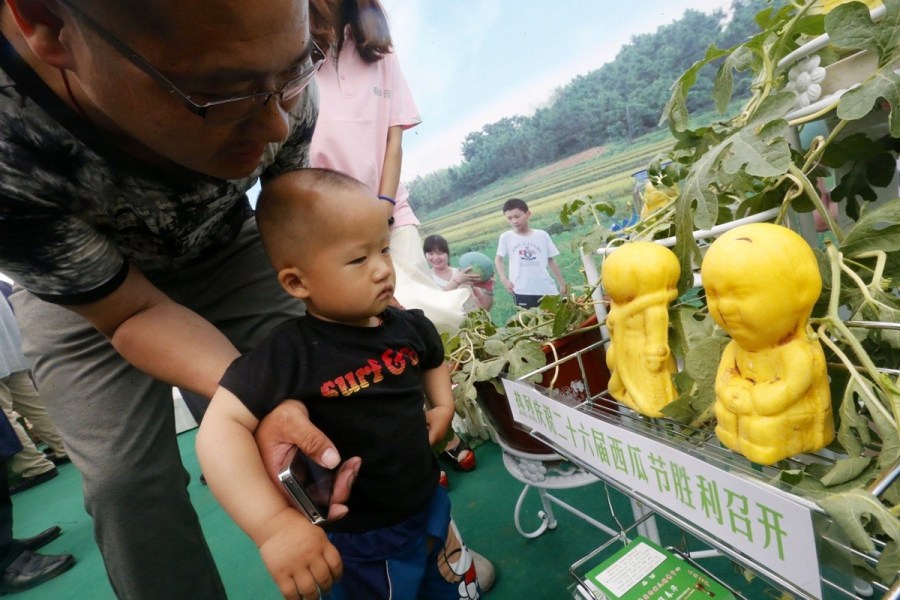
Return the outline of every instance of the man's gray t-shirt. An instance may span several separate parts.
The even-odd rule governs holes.
[[[308,147],[317,114],[317,98],[312,85],[291,112],[291,134],[285,143],[269,145],[262,163],[251,176],[236,180],[223,180],[189,171],[177,174],[162,171],[124,153],[108,141],[107,136],[60,100],[17,55],[7,40],[0,35],[0,270],[37,296],[56,304],[84,304],[103,298],[122,284],[131,263],[150,279],[177,271],[223,249],[236,237],[244,221],[252,215],[246,194],[258,177],[267,178],[308,165]]]

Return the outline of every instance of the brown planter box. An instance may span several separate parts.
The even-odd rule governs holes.
[[[489,380],[474,384],[478,394],[478,401],[491,420],[494,427],[505,443],[517,450],[535,454],[545,454],[554,452],[550,447],[537,440],[514,424],[506,395],[500,394]],[[587,386],[591,393],[596,394],[608,388],[609,373],[603,348],[598,348],[582,355],[582,359],[587,377]],[[588,346],[601,340],[600,329],[594,328],[587,331],[571,335],[551,343],[556,348],[556,356],[560,359],[571,355]],[[555,374],[554,389],[571,388],[572,382],[581,382],[582,376],[577,360],[573,359],[562,363],[557,370],[549,370],[544,373],[541,385],[549,388]],[[577,401],[582,402],[588,399],[584,391],[575,391]],[[581,327],[589,327],[597,323],[596,317],[591,317]],[[548,357],[548,363],[554,361],[554,355],[546,345],[544,350]],[[566,392],[573,393],[571,389]]]

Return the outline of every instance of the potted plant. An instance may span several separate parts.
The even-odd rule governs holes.
[[[502,326],[495,325],[484,310],[469,313],[457,334],[445,337],[445,349],[453,371],[454,397],[458,413],[477,423],[481,419],[479,409],[487,414],[491,425],[508,445],[523,452],[548,453],[550,449],[514,425],[500,378],[518,379],[594,344],[599,345],[581,357],[589,380],[585,383],[577,362],[570,361],[533,377],[533,381],[576,402],[587,400],[588,388],[594,396],[605,389],[609,376],[602,349],[600,329],[589,296],[572,295],[568,297],[546,296],[536,308],[518,311]]]
[[[674,139],[672,149],[650,164],[644,194],[653,194],[653,210],[645,211],[636,223],[612,232],[601,221],[586,243],[597,246],[672,236],[681,267],[680,294],[686,299],[703,252],[693,232],[771,210],[775,221],[802,231],[816,250],[825,287],[812,316],[813,331],[826,348],[838,437],[829,448],[836,460],[777,464],[780,481],[817,500],[861,551],[875,554],[874,537],[885,542],[875,573],[867,564],[858,564],[874,579],[891,586],[900,565],[900,483],[884,477],[896,472],[900,451],[900,302],[897,291],[900,280],[900,202],[895,192],[878,191],[894,180],[900,140],[900,0],[886,0],[875,11],[859,2],[842,3],[823,15],[820,3],[801,1],[766,9],[756,17],[762,31],[728,50],[712,48],[675,82],[664,116]],[[698,427],[711,427],[716,368],[727,338],[713,325],[702,295],[672,308],[670,344],[684,366],[675,377],[680,397],[663,410],[668,418]],[[754,78],[749,98],[735,115],[704,126],[691,126],[687,98],[701,68],[714,63],[719,65],[712,96],[723,115],[731,102],[734,71],[751,69]],[[840,61],[865,50],[869,66],[850,81],[828,82],[828,69],[845,77]],[[614,212],[608,203],[579,200],[564,208],[563,219]],[[823,183],[830,169],[836,181],[829,195],[841,210],[837,221],[823,202]],[[815,122],[825,123],[824,131],[801,146],[796,130]],[[812,228],[811,213],[817,212],[826,230],[817,236]],[[824,99],[814,93],[819,84],[829,92]],[[860,129],[877,132],[875,139]]]

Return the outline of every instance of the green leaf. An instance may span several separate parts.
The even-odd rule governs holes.
[[[850,378],[844,391],[839,408],[839,425],[837,433],[837,437],[842,446],[850,456],[858,456],[863,452],[865,447],[871,443],[871,435],[868,418],[857,406],[856,394],[859,386],[858,382]]]
[[[866,457],[852,457],[837,461],[827,474],[821,478],[821,483],[826,486],[831,486],[841,484],[854,479],[868,468],[872,462],[872,457]]]
[[[557,306],[551,328],[550,337],[553,339],[559,338],[572,329],[576,322],[582,319],[582,313],[577,308],[567,301],[562,301]],[[564,298],[561,296],[552,298]]]
[[[747,173],[760,177],[773,177],[786,173],[791,163],[789,146],[784,136],[787,130],[787,122],[779,120],[775,123],[769,123],[760,128],[758,132],[751,128],[743,129],[731,138],[727,153],[723,153],[722,165],[727,173],[736,174],[743,168]]]
[[[733,90],[733,72],[746,70],[750,66],[751,58],[750,52],[745,48],[739,48],[732,53],[728,55],[722,63],[716,75],[712,92],[712,96],[716,108],[720,114],[725,114],[731,101]]]
[[[880,64],[888,64],[892,58],[900,55],[900,4],[895,0],[884,0],[885,15],[877,24],[872,21],[869,8],[862,3],[847,3],[838,6],[825,17],[825,28],[833,45],[847,49],[869,50],[877,52],[880,58]]]
[[[529,373],[546,365],[546,356],[541,348],[540,344],[532,340],[521,340],[510,349],[508,377],[514,380],[518,379]]]
[[[785,137],[787,123],[782,118],[792,107],[795,100],[793,93],[781,93],[770,97],[763,101],[746,126],[738,128],[734,133],[706,151],[692,166],[683,184],[683,190],[679,200],[683,206],[676,206],[676,211],[680,216],[684,214],[687,206],[696,205],[691,212],[695,229],[705,229],[714,225],[717,219],[719,206],[717,188],[726,185],[732,177],[742,172],[759,177],[774,177],[786,173],[791,163],[790,148]]]
[[[900,137],[900,75],[895,72],[894,62],[900,55],[900,4],[895,0],[885,0],[885,17],[877,23],[872,22],[868,7],[860,3],[850,3],[838,6],[826,16],[825,25],[833,44],[841,48],[873,51],[878,53],[878,70],[858,87],[845,93],[841,98],[837,111],[838,116],[845,120],[857,120],[868,114],[880,99],[885,99],[892,107],[889,119],[890,132],[893,137]]]
[[[507,361],[505,357],[504,358],[485,361],[476,363],[473,370],[473,374],[476,381],[482,381],[494,378],[499,377],[506,367]]]
[[[703,66],[729,53],[731,50],[720,50],[711,45],[703,59],[697,61],[675,81],[672,87],[673,92],[663,111],[663,115],[660,121],[660,125],[668,119],[671,128],[675,131],[683,131],[687,129],[689,118],[686,101],[688,92],[696,82],[698,73]]]
[[[819,500],[820,506],[828,513],[847,535],[851,543],[856,548],[872,554],[875,550],[875,546],[865,526],[872,518],[876,520],[884,534],[896,542],[900,539],[900,521],[872,494],[863,490],[854,490],[829,496]]]
[[[660,409],[662,414],[666,417],[681,423],[690,423],[694,416],[694,411],[691,404],[693,398],[690,392],[694,389],[692,383],[688,377],[681,372],[677,372],[673,377],[676,384],[676,388],[680,389],[686,385],[689,389],[674,400]]]
[[[491,338],[484,341],[484,352],[489,356],[502,357],[506,360],[508,360],[509,351],[506,344],[503,340]]]
[[[863,216],[847,234],[840,248],[845,256],[852,257],[874,251],[895,252],[900,250],[900,198],[886,203],[877,209]]]
[[[724,348],[732,340],[722,336],[715,336],[707,338],[696,345],[687,355],[685,359],[685,370],[700,387],[714,387],[717,371]]]
[[[670,310],[670,325],[672,332],[670,339],[670,346],[676,355],[683,357],[700,341],[709,337],[713,333],[714,325],[708,314],[700,311],[696,308],[688,306],[681,306]]]
[[[716,398],[714,385],[710,386],[698,386],[698,393],[692,401],[692,407],[695,413],[694,417],[689,425],[693,427],[698,427],[712,421],[715,416],[714,410]]]
[[[831,192],[832,201],[838,202],[845,200],[847,214],[855,220],[860,218],[860,200],[871,202],[876,200],[878,195],[874,187],[885,187],[891,183],[895,169],[896,156],[894,148],[896,140],[887,136],[874,141],[863,133],[856,133],[835,141],[828,145],[822,157],[822,164],[842,172],[838,185]]]
[[[675,201],[676,211],[675,217],[676,235],[676,242],[673,250],[679,260],[680,266],[680,273],[678,285],[678,293],[682,296],[693,284],[693,269],[695,264],[700,265],[700,252],[696,241],[693,237],[692,203],[688,197],[682,195]]]

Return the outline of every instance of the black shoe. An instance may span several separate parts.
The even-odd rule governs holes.
[[[9,489],[10,494],[14,494],[30,488],[54,478],[58,475],[58,471],[54,466],[54,468],[46,472],[30,477],[22,477],[17,481],[10,484]]]
[[[32,537],[17,540],[24,548],[26,550],[34,551],[44,546],[59,537],[62,531],[60,527],[55,525]]]
[[[43,451],[47,459],[54,463],[57,466],[71,462],[70,458],[66,453],[61,456],[57,456],[52,449],[46,447]]]
[[[75,562],[74,556],[68,554],[60,555],[47,555],[37,554],[29,550],[24,550],[2,573],[0,577],[0,595],[14,593],[26,590],[36,586],[62,573],[72,567]]]

